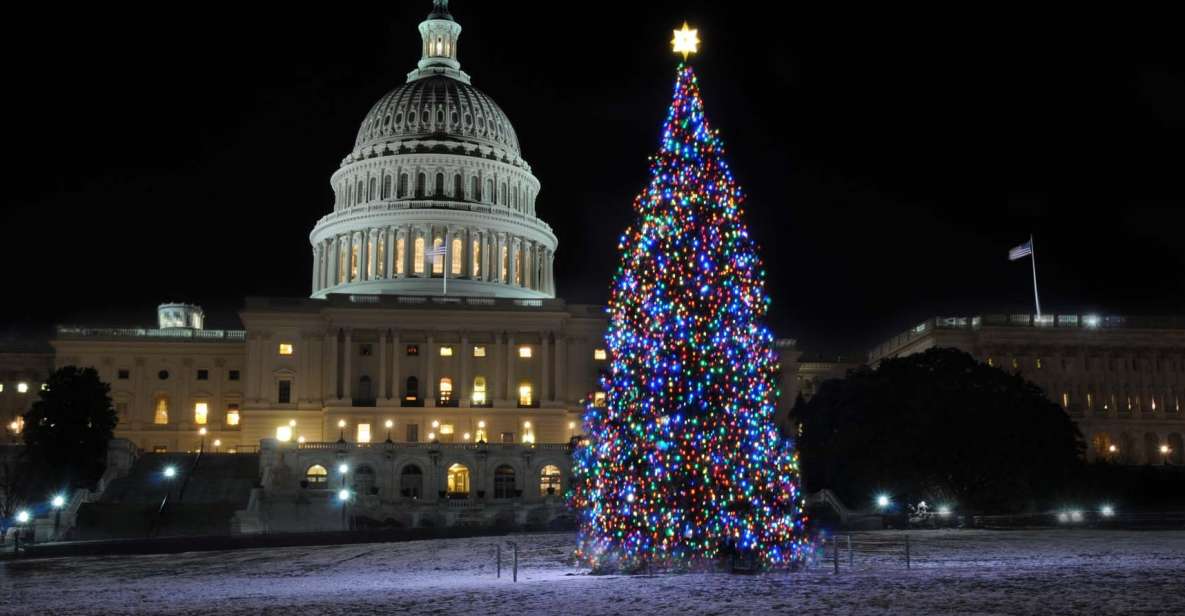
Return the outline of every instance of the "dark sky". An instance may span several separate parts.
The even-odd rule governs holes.
[[[538,211],[561,239],[557,271],[560,295],[573,302],[603,302],[616,261],[615,239],[627,224],[670,99],[676,62],[669,50],[670,30],[689,19],[706,43],[696,65],[711,122],[722,132],[734,172],[748,193],[747,217],[767,260],[774,330],[819,351],[864,349],[928,316],[1030,310],[1032,299],[1029,265],[1007,262],[1006,251],[1035,232],[1045,310],[1185,314],[1185,44],[1168,14],[1087,14],[1083,4],[1049,16],[1010,8],[878,11],[786,3],[778,15],[754,2],[506,2],[454,0],[451,11],[465,28],[460,44],[463,67],[506,111],[543,186]],[[353,145],[358,125],[376,99],[401,83],[420,55],[416,26],[431,7],[427,0],[307,10],[298,5],[130,7],[101,3],[66,8],[48,3],[9,16],[5,39],[6,197],[2,213],[4,278],[0,330],[31,330],[56,322],[151,323],[160,300],[202,303],[214,324],[232,323],[245,295],[307,296],[310,280],[309,230],[331,208],[330,175]]]

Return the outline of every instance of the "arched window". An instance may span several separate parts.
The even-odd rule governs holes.
[[[437,173],[435,181],[435,196],[439,198],[444,196],[445,192],[445,177],[443,173]]]
[[[439,404],[442,406],[450,405],[453,399],[453,388],[452,379],[445,377],[447,378],[441,378],[439,384]]]
[[[432,258],[432,273],[435,275],[444,274],[444,260],[443,255],[434,255]],[[440,238],[433,238],[433,248],[434,252],[439,250],[443,245],[443,240]]]
[[[464,194],[463,179],[460,174],[456,174],[454,178],[453,199],[460,200],[464,199]]]
[[[422,173],[417,174],[417,179],[415,191],[415,196],[418,198],[423,198],[425,195],[426,185],[427,179],[426,174]]]
[[[423,489],[423,474],[421,469],[415,465],[408,465],[403,468],[400,475],[400,492],[403,497],[417,499],[422,497]]]
[[[451,275],[456,276],[461,276],[463,265],[463,243],[461,238],[458,236],[453,238],[451,249]]]
[[[159,425],[165,425],[169,423],[168,415],[169,405],[167,396],[160,396],[156,398],[154,409],[154,424]]]
[[[376,199],[377,195],[377,178],[369,178],[369,183],[367,197],[368,201],[372,201]]]
[[[419,275],[424,273],[425,241],[423,237],[418,237],[414,239],[413,254],[413,269],[415,274]]]
[[[363,180],[359,179],[356,183],[355,196],[355,204],[359,204],[363,202],[365,186]]]
[[[511,498],[516,496],[515,479],[515,471],[510,465],[500,465],[495,469],[494,476],[494,499],[504,499]]]
[[[328,487],[328,470],[323,466],[318,464],[309,467],[306,472],[305,478],[309,488],[318,489],[324,489]]]
[[[395,256],[395,274],[399,276],[404,276],[406,273],[405,259],[406,239],[403,237],[399,237],[396,241]]]
[[[447,492],[451,498],[463,498],[467,497],[470,489],[470,475],[469,470],[466,466],[459,464],[454,464],[448,468],[447,475]]]
[[[409,400],[414,400],[418,399],[418,379],[413,376],[406,379],[406,398]]]
[[[408,187],[409,179],[407,174],[405,173],[399,175],[398,192],[398,198],[405,198],[408,194]]]
[[[504,205],[508,205],[508,192],[506,183],[502,183],[500,193],[500,203]]]
[[[392,186],[392,176],[388,175],[384,175],[383,179],[382,190],[382,199],[390,199],[392,195],[391,196]]]
[[[554,465],[547,465],[542,469],[540,479],[540,495],[555,495],[561,493],[562,474],[559,468]]]
[[[494,188],[494,183],[493,179],[487,179],[487,188],[486,192],[487,198],[492,202],[496,202],[496,194]]]
[[[472,179],[472,193],[470,197],[473,201],[481,201],[480,179],[475,175]]]
[[[385,231],[380,231],[377,235],[377,247],[375,251],[375,270],[372,277],[382,278],[386,278],[386,252],[387,239]]]
[[[354,481],[353,487],[356,494],[361,495],[377,495],[378,491],[375,482],[375,472],[372,467],[365,465],[359,465],[356,470],[353,477]]]
[[[485,405],[487,402],[487,386],[485,377],[481,376],[476,376],[473,384],[472,403],[474,405]]]

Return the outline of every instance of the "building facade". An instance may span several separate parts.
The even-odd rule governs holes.
[[[874,366],[885,358],[902,357],[936,347],[956,347],[991,365],[1016,372],[1038,385],[1073,418],[1087,442],[1089,460],[1105,459],[1128,464],[1184,464],[1185,456],[1185,319],[1083,315],[1030,315],[1024,314],[930,319],[875,348],[869,353],[869,362]]]

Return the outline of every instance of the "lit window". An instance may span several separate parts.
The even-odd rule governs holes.
[[[454,432],[454,424],[441,424],[439,428],[439,434],[445,438],[441,439],[447,442],[451,442],[453,438]]]
[[[439,254],[433,256],[432,265],[432,274],[444,274],[444,256]],[[442,239],[436,238],[433,241],[433,250],[436,251],[440,250],[443,245]]]
[[[452,382],[450,378],[442,378],[439,383],[439,400],[441,404],[447,404],[452,401],[453,387]]]
[[[413,250],[413,270],[415,274],[424,274],[424,259],[425,247],[424,238],[418,237],[414,239]]]
[[[24,382],[17,383],[17,392],[23,394],[28,392],[28,384]]]
[[[595,349],[594,352],[594,360],[603,361],[607,359],[607,351],[604,349]]]
[[[473,357],[477,358],[481,358],[486,357],[486,347],[483,345],[476,345],[473,349]]]
[[[1040,358],[1036,358],[1035,361],[1035,365],[1037,369],[1042,369],[1043,367],[1042,359]]]
[[[157,398],[154,410],[154,424],[159,425],[163,425],[168,424],[168,400],[166,396]]]
[[[328,471],[324,466],[318,465],[312,465],[306,472],[306,479],[310,487],[321,488],[325,487],[328,482]]]
[[[279,355],[286,356],[293,355],[293,345],[289,343],[281,343],[279,346]]]
[[[482,276],[481,267],[481,244],[479,239],[474,239],[472,242],[471,255],[472,253],[472,269],[471,276],[475,278]]]
[[[403,237],[396,239],[395,270],[396,268],[395,274],[399,276],[405,275],[405,262],[406,241]]]
[[[504,245],[501,248],[501,259],[500,257],[501,269],[499,278],[499,282],[505,283],[508,281],[509,259],[508,247]]]
[[[1064,408],[1068,408],[1070,400],[1069,393],[1065,392],[1063,392],[1062,397],[1062,403]]]
[[[529,383],[525,383],[519,386],[519,406],[531,406],[533,403],[533,388]]]
[[[276,439],[281,442],[287,442],[291,441],[292,437],[292,429],[289,425],[284,425],[276,428]]]
[[[208,416],[208,404],[204,402],[199,402],[195,404],[195,411],[194,420],[196,425],[203,425],[207,424]]]
[[[228,407],[226,414],[226,426],[238,426],[240,423],[240,419],[239,406],[236,404],[227,405]]]
[[[551,465],[547,465],[542,470],[541,474],[540,493],[543,495],[554,495],[560,493],[562,475],[560,470],[557,466]]]
[[[406,356],[418,356],[418,345],[408,345],[406,348]]]
[[[486,425],[484,421],[478,421],[478,428],[475,433],[476,437],[476,441],[481,442],[486,442],[487,438]]]
[[[463,244],[461,239],[458,237],[452,240],[451,247],[451,274],[455,276],[460,276],[462,272],[463,260]]]
[[[606,392],[594,392],[594,399],[593,403],[595,407],[599,408],[603,408],[606,404]]]
[[[440,349],[440,357],[452,357],[454,353],[453,347],[449,346],[442,346]]]
[[[475,405],[481,405],[486,403],[487,399],[487,386],[485,377],[478,376],[474,379],[472,398],[472,403]]]
[[[521,358],[528,359],[532,357],[532,347],[523,345],[519,347],[518,352],[518,356]]]
[[[371,442],[371,435],[370,424],[366,423],[358,423],[356,430],[356,441],[359,443],[367,443]]]
[[[3,393],[4,391],[4,384],[2,383],[0,383],[0,393]]]

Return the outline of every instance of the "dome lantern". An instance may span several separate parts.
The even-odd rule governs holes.
[[[448,0],[435,0],[432,13],[418,26],[422,39],[422,56],[417,69],[408,74],[408,82],[434,76],[442,75],[469,84],[470,77],[460,69],[458,58],[458,42],[462,27],[456,22],[448,11]]]

